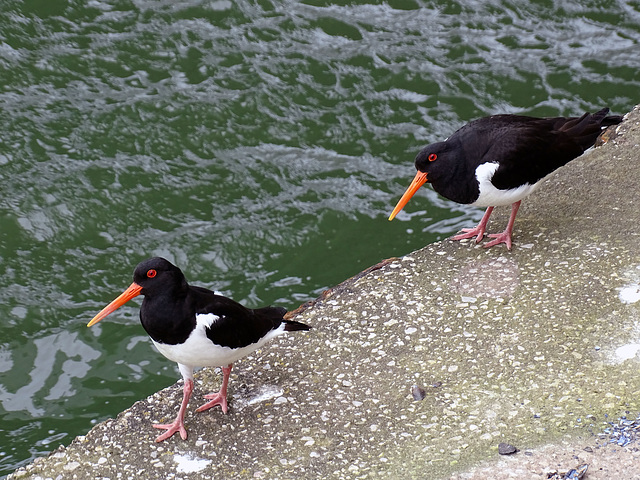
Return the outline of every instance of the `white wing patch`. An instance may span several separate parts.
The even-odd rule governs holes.
[[[516,188],[505,190],[501,190],[495,187],[491,182],[492,178],[499,166],[497,163],[490,162],[480,165],[476,170],[476,179],[478,180],[480,193],[478,199],[470,205],[484,207],[509,205],[523,199],[535,190],[539,182],[535,184],[525,184]]]
[[[221,318],[220,317],[212,313],[207,313],[209,314],[197,314],[196,317],[196,321],[198,326],[202,325],[203,326],[209,328],[217,321]]]

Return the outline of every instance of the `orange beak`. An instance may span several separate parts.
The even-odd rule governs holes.
[[[140,295],[142,288],[143,287],[134,282],[119,296],[115,299],[95,316],[87,325],[88,328],[97,323],[101,320],[136,296]]]
[[[411,184],[405,192],[397,204],[390,216],[389,221],[393,220],[394,218],[423,184],[427,182],[427,173],[425,173],[418,171]]]

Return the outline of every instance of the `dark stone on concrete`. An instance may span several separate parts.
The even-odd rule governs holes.
[[[424,388],[420,387],[417,385],[413,385],[411,390],[412,394],[414,400],[418,401],[422,400],[427,397],[426,396],[426,392]]]
[[[501,455],[509,455],[514,454],[519,451],[516,447],[512,445],[507,443],[501,442],[498,446],[498,453]]]

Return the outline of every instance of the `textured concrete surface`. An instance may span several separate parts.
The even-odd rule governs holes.
[[[187,417],[188,441],[175,438],[155,445],[156,430],[150,424],[173,419],[181,397],[181,383],[139,402],[113,420],[106,421],[53,454],[13,473],[9,478],[99,479],[318,478],[343,479],[370,478],[539,479],[589,463],[587,478],[640,478],[640,444],[633,442],[625,447],[607,445],[608,437],[595,435],[623,415],[636,419],[640,407],[640,113],[637,107],[619,128],[617,137],[553,174],[523,205],[516,223],[513,252],[502,246],[487,250],[468,242],[441,241],[401,258],[389,260],[341,284],[295,314],[297,319],[315,327],[309,334],[282,338],[237,364],[231,376],[229,415],[215,409],[197,415],[198,396],[219,387],[219,374],[211,370],[201,371]],[[490,224],[490,231],[503,229],[509,209],[501,207]],[[500,441],[515,445],[520,451],[508,458],[497,454]]]

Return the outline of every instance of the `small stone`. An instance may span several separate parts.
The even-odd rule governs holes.
[[[426,396],[426,391],[422,388],[417,385],[413,385],[411,389],[412,397],[413,395],[414,400],[419,401],[423,400]]]
[[[80,467],[81,464],[78,462],[76,460],[65,465],[63,468],[66,471],[72,471],[79,467]]]
[[[498,453],[501,455],[509,455],[518,452],[518,449],[512,445],[503,442],[498,445]]]

